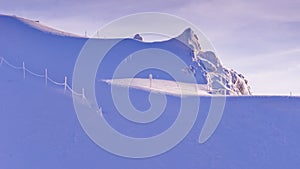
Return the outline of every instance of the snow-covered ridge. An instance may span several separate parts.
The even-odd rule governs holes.
[[[186,53],[179,57],[181,57],[188,61],[188,66],[185,68],[179,68],[189,73],[193,73],[196,78],[200,79],[198,83],[201,84],[206,84],[210,89],[209,94],[219,94],[225,91],[227,95],[251,95],[250,88],[248,82],[243,75],[236,72],[223,66],[220,60],[213,51],[204,51],[201,47],[201,41],[194,32],[191,28],[187,28],[184,32],[177,37],[173,38],[179,40],[191,49],[191,53]],[[41,24],[37,21],[27,19],[15,16],[0,15],[0,24],[11,24],[8,26],[5,34],[14,34],[14,32],[8,29],[13,27],[13,28],[22,30],[21,34],[23,38],[24,33],[23,32],[24,28],[22,26],[26,26],[25,28],[29,30],[36,30],[48,34],[66,37],[81,37],[76,35],[57,30]],[[157,43],[166,43],[169,49],[173,50],[177,46],[171,46],[174,44],[168,43],[168,40]],[[27,35],[25,36],[33,39],[34,37],[31,35]],[[32,46],[35,50],[36,47],[34,43],[33,42]],[[87,39],[81,38],[83,43]],[[137,43],[148,43],[146,42],[140,41]],[[183,53],[179,50],[175,49],[179,53]],[[25,45],[20,45],[19,48],[21,48]],[[28,48],[24,48],[27,52]],[[135,48],[135,45],[130,47]],[[7,36],[12,38],[14,36]],[[20,54],[16,52],[17,55],[21,55]],[[19,52],[23,55],[26,54]],[[49,47],[45,47],[46,50]],[[6,53],[12,53],[10,51]],[[72,55],[73,58],[76,55]],[[44,55],[46,53],[41,53]]]
[[[4,15],[0,14],[0,18],[10,18],[20,22],[32,28],[45,33],[61,36],[76,37],[82,37],[83,39],[83,36],[81,36],[74,34],[58,30],[42,24],[41,25],[40,21],[36,20],[32,20],[23,18],[18,16],[12,16]]]

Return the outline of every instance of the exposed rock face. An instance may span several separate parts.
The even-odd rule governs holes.
[[[136,34],[133,38],[140,41],[143,41],[142,35],[141,37],[139,34]]]
[[[244,76],[231,69],[225,68],[222,64],[220,60],[215,54],[214,52],[210,51],[202,51],[197,35],[188,27],[181,35],[176,38],[184,43],[190,47],[193,51],[192,58],[193,64],[188,67],[189,71],[197,77],[197,73],[201,73],[206,77],[207,83],[209,87],[212,94],[225,93],[229,95],[251,95],[250,87],[247,81]]]

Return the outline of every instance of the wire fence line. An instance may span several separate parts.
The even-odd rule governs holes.
[[[13,68],[16,69],[20,70],[24,68],[22,67],[18,67],[11,64],[6,60],[2,57],[1,58],[1,65],[4,63]]]
[[[52,83],[59,86],[64,86],[66,84],[64,82],[62,83],[57,82],[51,78],[49,77],[46,78]]]
[[[0,66],[4,65],[2,64],[4,63],[10,67],[17,70],[23,70],[23,76],[24,80],[26,77],[26,73],[28,73],[32,75],[40,78],[44,78],[45,80],[45,84],[48,85],[48,81],[55,85],[60,86],[64,86],[64,93],[68,90],[73,94],[77,96],[82,97],[82,99],[86,99],[84,91],[84,89],[83,87],[81,93],[77,92],[74,90],[72,88],[67,82],[67,76],[65,76],[64,81],[65,82],[58,82],[48,76],[48,70],[46,67],[44,74],[42,74],[36,73],[27,68],[26,69],[25,62],[22,62],[22,66],[16,66],[11,63],[4,58],[5,57],[0,57]]]
[[[41,75],[33,72],[26,68],[25,69],[26,71],[32,75],[35,76],[43,78],[45,77],[45,75]]]

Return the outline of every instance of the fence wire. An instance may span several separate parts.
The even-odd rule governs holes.
[[[70,90],[74,95],[84,97],[83,93],[79,93],[75,91],[67,84],[66,86],[68,90]]]
[[[44,75],[37,74],[33,72],[26,68],[25,69],[26,71],[32,75],[43,78],[46,76]]]
[[[56,82],[56,81],[49,77],[47,77],[48,80],[54,84],[60,86],[64,86],[66,84],[64,83]]]
[[[1,59],[1,63],[4,63],[13,68],[19,70],[23,69],[22,65],[21,67],[18,67],[11,64],[6,60],[2,57]]]

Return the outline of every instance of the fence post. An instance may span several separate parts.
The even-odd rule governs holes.
[[[82,90],[82,99],[85,99],[85,92],[83,87]]]
[[[211,91],[211,89],[208,83],[207,84],[207,91]]]
[[[67,76],[65,76],[64,87],[64,94],[66,92],[67,84]]]
[[[45,70],[45,83],[47,87],[48,74],[47,67]]]
[[[23,71],[23,79],[25,79],[25,74],[26,72],[25,68],[25,64],[24,61],[22,65]]]
[[[152,81],[153,77],[152,74],[149,74],[150,87],[151,90],[152,87]]]

